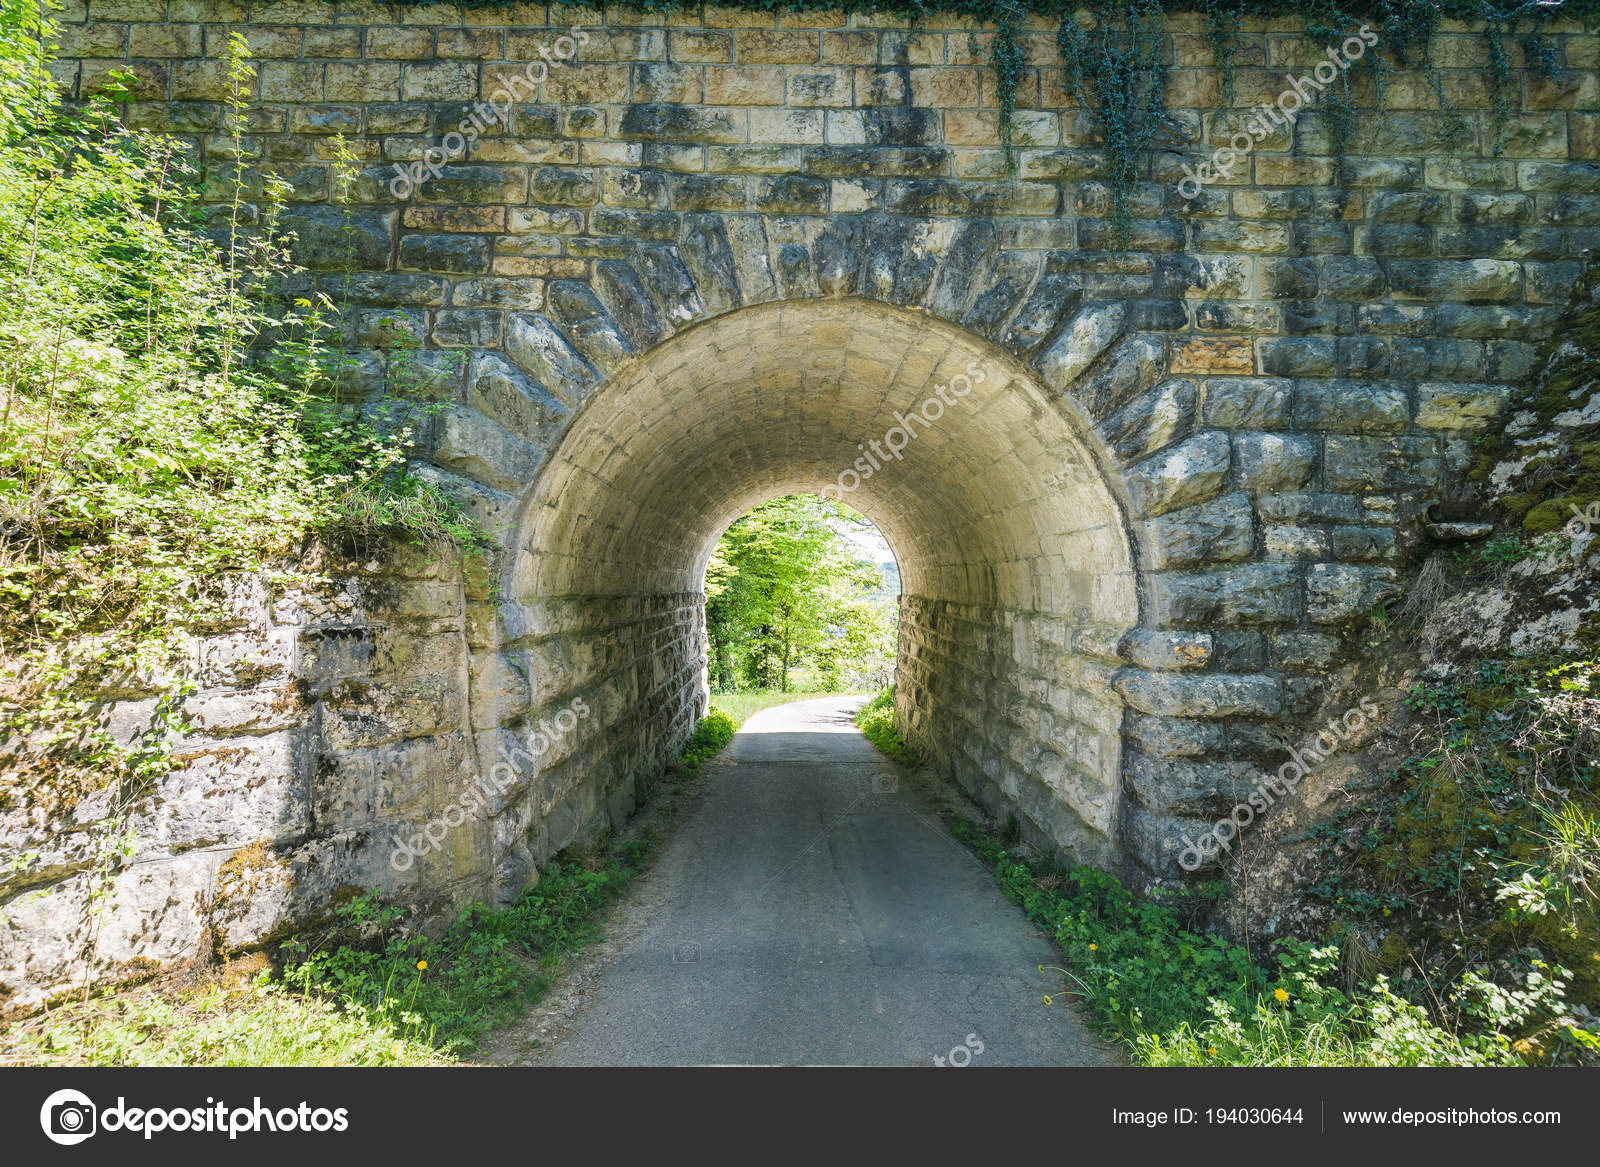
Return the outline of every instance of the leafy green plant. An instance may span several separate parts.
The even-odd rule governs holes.
[[[1518,536],[1512,535],[1503,538],[1488,540],[1478,548],[1478,557],[1482,562],[1497,563],[1515,563],[1527,558],[1531,551]]]
[[[296,937],[284,944],[283,984],[307,996],[338,1002],[410,1044],[431,1045],[448,1052],[468,1049],[496,1027],[514,1019],[552,984],[552,970],[562,955],[578,951],[592,939],[600,911],[619,896],[641,870],[656,839],[649,833],[589,862],[555,862],[542,873],[539,882],[510,906],[499,910],[476,904],[436,941],[410,928],[402,912],[373,894],[358,896],[339,909],[335,925],[319,934]]]
[[[856,724],[866,738],[881,752],[893,759],[908,765],[915,765],[920,759],[915,749],[904,740],[895,725],[893,686],[890,686],[863,705],[855,717]]]
[[[699,722],[680,755],[674,774],[677,780],[684,781],[695,776],[709,759],[721,751],[734,736],[737,727],[731,715],[714,705],[710,705],[706,714]]]
[[[1095,28],[1085,30],[1070,11],[1064,16],[1058,30],[1058,44],[1067,72],[1069,94],[1095,114],[1100,122],[1108,159],[1108,178],[1112,193],[1112,218],[1116,247],[1126,247],[1131,238],[1131,198],[1138,179],[1139,161],[1153,139],[1164,114],[1165,57],[1163,28],[1164,18],[1161,0],[1099,0],[1095,10]]]
[[[1522,1064],[1523,1059],[1508,1042],[1483,1033],[1468,1041],[1439,1026],[1422,1007],[1396,994],[1385,975],[1351,993],[1338,987],[1339,946],[1287,940],[1278,945],[1274,968],[1258,966],[1242,946],[1184,928],[1171,905],[1135,895],[1112,874],[1085,866],[1041,874],[969,819],[953,820],[951,830],[991,866],[1001,887],[1035,924],[1053,933],[1064,957],[1065,995],[1079,999],[1099,1023],[1126,1043],[1135,1060],[1146,1065],[1379,1065],[1388,1066]],[[1559,1000],[1559,989],[1548,979],[1532,983],[1520,996],[1485,997],[1479,984],[1465,985],[1467,996],[1501,1024],[1547,1015]]]

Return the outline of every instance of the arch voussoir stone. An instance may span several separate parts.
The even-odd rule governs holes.
[[[1101,357],[1122,332],[1127,320],[1127,308],[1122,302],[1088,302],[1065,320],[1055,337],[1034,357],[1033,364],[1045,381],[1063,393]]]
[[[505,352],[516,365],[571,407],[575,406],[602,380],[601,376],[577,350],[562,332],[544,316],[528,313],[512,313],[506,325]]]
[[[540,383],[532,380],[497,352],[483,351],[474,354],[466,368],[466,403],[511,432],[543,450],[548,447],[571,414],[570,406],[553,395]]]
[[[771,256],[766,217],[758,215],[736,214],[727,216],[723,221],[737,286],[742,304],[751,305],[770,302],[779,298],[779,290]]]
[[[436,463],[500,490],[517,490],[534,476],[544,452],[475,408],[451,404],[438,416],[433,458]]]
[[[677,244],[654,244],[640,244],[631,250],[630,256],[653,303],[664,328],[670,333],[701,319],[707,314],[695,280],[683,259]]]
[[[1190,433],[1196,421],[1198,391],[1194,382],[1186,379],[1168,379],[1148,388],[1108,416],[1086,407],[1089,417],[1102,417],[1095,426],[1096,431],[1123,467],[1139,462]],[[1086,386],[1073,396],[1081,402],[1087,397],[1099,397],[1098,386]],[[1148,364],[1153,376],[1164,363],[1158,358]],[[1135,388],[1142,382],[1141,378],[1130,382]]]
[[[564,279],[551,282],[548,291],[548,315],[582,357],[596,370],[608,375],[637,351],[634,340],[619,326],[588,282]]]
[[[954,228],[941,265],[922,301],[922,306],[932,313],[952,322],[963,322],[970,306],[988,284],[1002,251],[1000,232],[995,222],[980,218],[963,220]]]
[[[743,299],[733,252],[726,222],[720,214],[701,213],[685,215],[679,237],[680,253],[690,273],[708,315],[719,315],[742,305]]]
[[[652,349],[670,333],[657,310],[655,300],[632,264],[620,259],[596,260],[594,267],[593,288],[619,332],[627,339],[630,348],[635,351]]]

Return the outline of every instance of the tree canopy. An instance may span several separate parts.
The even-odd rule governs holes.
[[[711,682],[722,691],[741,687],[790,689],[792,670],[803,663],[813,667],[820,687],[836,691],[868,668],[872,657],[892,653],[894,620],[891,608],[881,600],[886,587],[883,566],[866,561],[852,548],[845,531],[872,529],[868,520],[841,504],[808,495],[791,495],[762,504],[739,519],[723,534],[708,564],[705,583],[707,625],[711,648]]]

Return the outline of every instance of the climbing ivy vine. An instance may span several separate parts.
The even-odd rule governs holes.
[[[1094,28],[1085,30],[1071,13],[1061,20],[1057,42],[1066,65],[1069,95],[1098,116],[1108,160],[1107,168],[1113,199],[1112,212],[1118,247],[1127,246],[1131,232],[1130,199],[1137,183],[1139,162],[1160,123],[1164,108],[1165,59],[1161,0],[1098,0]]]
[[[1214,63],[1222,78],[1222,105],[1228,106],[1233,104],[1235,93],[1235,77],[1234,60],[1243,13],[1237,0],[1201,0],[1200,7],[1206,17],[1206,35]]]

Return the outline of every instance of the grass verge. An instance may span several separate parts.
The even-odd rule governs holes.
[[[823,697],[861,695],[856,694],[821,691],[794,691],[784,692],[764,690],[749,690],[714,694],[714,706],[726,712],[732,719],[736,727],[742,726],[749,717],[765,709],[795,702]]]
[[[1080,999],[1106,1035],[1122,1040],[1135,1063],[1152,1066],[1513,1066],[1529,1064],[1523,1052],[1497,1027],[1483,1027],[1474,1032],[1450,1032],[1436,1025],[1425,1010],[1396,993],[1385,975],[1343,991],[1332,983],[1340,977],[1340,947],[1286,939],[1276,948],[1274,967],[1258,965],[1247,950],[1219,936],[1200,934],[1185,927],[1180,914],[1188,905],[1138,897],[1110,873],[1083,865],[1060,871],[1030,865],[971,820],[956,818],[951,831],[989,865],[1005,894],[1060,946],[1069,995]]]

